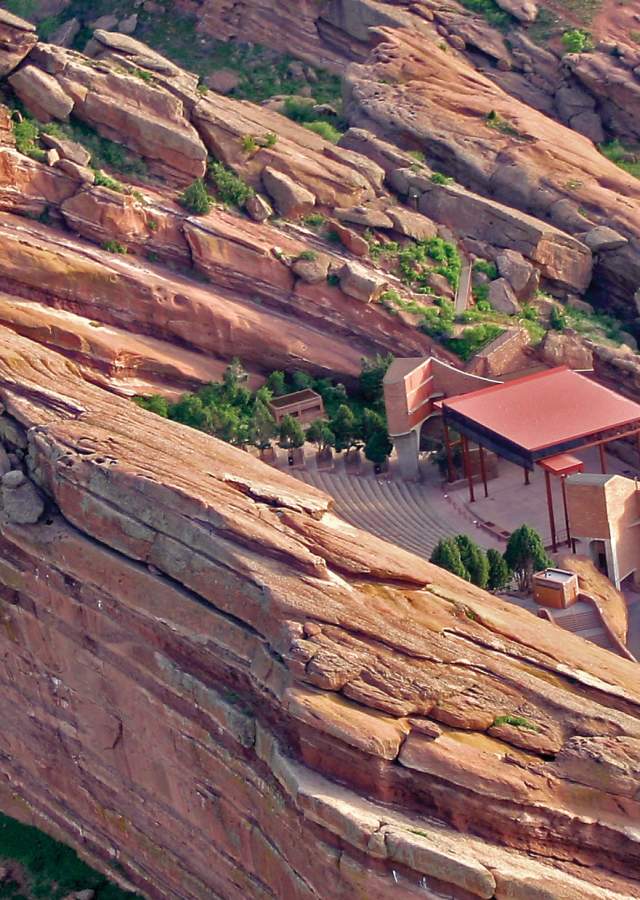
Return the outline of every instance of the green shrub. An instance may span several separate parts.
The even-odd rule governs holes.
[[[504,329],[497,325],[490,323],[476,325],[466,329],[459,336],[447,338],[445,342],[445,346],[457,355],[464,361],[470,359],[474,354],[503,333]]]
[[[637,178],[640,178],[640,150],[635,150],[625,146],[617,138],[609,142],[600,145],[599,148],[603,155],[620,168]]]
[[[32,119],[24,115],[21,120],[14,118],[12,121],[12,128],[16,144],[16,149],[21,153],[40,162],[46,160],[46,152],[38,145],[39,135],[39,131],[38,124]]]
[[[308,215],[304,217],[303,221],[307,226],[315,228],[320,227],[325,223],[326,219],[322,214],[314,213]]]
[[[315,261],[317,258],[317,253],[312,250],[305,250],[300,253],[297,258],[298,260],[309,261]]]
[[[314,121],[317,117],[314,111],[316,104],[314,100],[306,98],[294,97],[287,97],[284,103],[283,111],[284,115],[293,121],[302,124]]]
[[[455,180],[451,177],[447,176],[435,170],[430,177],[431,182],[442,185],[447,185],[452,184]]]
[[[581,29],[572,29],[563,33],[561,40],[564,48],[567,53],[580,53],[587,52],[594,49],[594,42],[590,33]]]
[[[524,717],[512,715],[503,715],[495,718],[493,723],[493,727],[497,727],[505,724],[524,730],[538,733],[541,729],[539,727]]]
[[[342,133],[330,123],[322,120],[304,123],[304,127],[321,137],[329,142],[336,144],[340,140]]]
[[[127,254],[127,248],[116,240],[111,239],[106,241],[102,244],[102,248],[107,251],[118,254]]]
[[[562,331],[566,326],[566,319],[562,311],[555,306],[551,308],[549,323],[552,330]]]
[[[487,552],[487,559],[489,570],[487,588],[492,591],[503,590],[509,583],[511,579],[511,573],[507,564],[502,554],[491,547]]]
[[[75,851],[34,828],[0,814],[0,854],[4,862],[15,863],[21,868],[25,883],[25,892],[29,897],[56,900],[85,889],[94,890],[97,900],[134,900],[138,896],[120,889],[115,883],[109,882],[103,874],[93,870],[79,858]],[[2,881],[2,897],[11,897],[15,900],[25,899],[18,889],[8,892],[9,882]]]
[[[480,547],[465,534],[460,534],[455,537],[455,541],[458,546],[462,563],[467,573],[470,582],[483,589],[487,587],[489,575],[489,566],[486,555]]]
[[[154,76],[149,71],[138,68],[134,68],[131,73],[148,84],[153,84],[155,81]]]
[[[473,264],[473,270],[485,274],[491,280],[495,280],[498,276],[498,271],[495,263],[484,259],[477,259]]]
[[[214,186],[217,197],[226,205],[241,207],[255,194],[254,190],[232,171],[217,161],[211,161],[208,166],[208,175]]]
[[[549,567],[552,563],[546,552],[540,535],[530,526],[523,524],[510,535],[504,555],[505,560],[510,569],[515,574],[520,590],[531,590],[533,572]]]
[[[242,137],[241,142],[242,148],[244,153],[249,155],[254,153],[260,148],[254,136],[247,134]]]
[[[200,178],[195,180],[185,190],[179,199],[180,204],[187,210],[195,215],[206,215],[210,210],[212,205],[212,201],[207,191],[203,180]]]
[[[102,186],[119,193],[124,193],[125,189],[124,185],[116,179],[108,175],[101,170],[94,170],[94,184],[97,186]]]
[[[517,21],[508,13],[503,10],[492,0],[461,0],[462,6],[474,12],[484,16],[487,21],[493,26],[502,30],[506,30]]]

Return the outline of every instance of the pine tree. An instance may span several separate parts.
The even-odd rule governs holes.
[[[368,439],[365,446],[365,457],[376,465],[381,465],[385,463],[391,453],[393,446],[389,438],[386,428],[375,430]]]
[[[460,534],[455,537],[460,553],[462,563],[466,570],[470,581],[474,584],[482,588],[487,588],[489,573],[489,566],[486,555],[482,549],[466,535]]]
[[[272,395],[278,397],[286,394],[288,391],[285,378],[285,373],[281,371],[273,371],[267,379],[266,384],[267,388],[271,391]]]
[[[335,437],[335,447],[338,452],[349,448],[353,445],[356,435],[356,422],[355,417],[351,409],[345,404],[341,404],[338,408],[336,414],[330,421],[330,425]]]
[[[503,555],[496,550],[492,548],[487,551],[487,558],[489,569],[488,583],[487,586],[489,590],[496,591],[504,589],[511,579],[511,573]]]
[[[252,444],[262,451],[269,447],[276,433],[277,427],[274,419],[267,405],[259,399],[255,404],[253,415],[251,419],[249,430],[249,437]]]
[[[284,448],[298,448],[303,446],[305,439],[305,435],[299,421],[290,415],[286,415],[280,424],[279,431],[279,437],[280,445]]]
[[[469,580],[467,572],[462,562],[458,545],[454,539],[446,538],[439,541],[435,548],[431,556],[430,561],[436,565],[466,580]]]
[[[534,571],[541,570],[553,564],[544,548],[540,535],[528,525],[524,524],[510,535],[504,557],[506,564],[514,572],[520,591],[531,590],[532,586],[532,578]]]
[[[306,433],[307,439],[318,447],[320,452],[334,445],[335,439],[334,435],[328,423],[322,419],[315,419],[309,426]]]

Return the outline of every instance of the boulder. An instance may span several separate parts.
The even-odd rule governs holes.
[[[566,302],[568,307],[578,310],[588,315],[592,315],[594,312],[594,307],[589,303],[578,296],[574,295],[569,295]]]
[[[78,181],[83,184],[90,185],[94,184],[95,180],[95,172],[90,168],[85,166],[81,166],[71,160],[63,158],[57,162],[57,168]]]
[[[79,33],[81,29],[81,24],[79,18],[75,17],[63,23],[53,32],[49,40],[50,43],[66,48],[71,47],[76,37]]]
[[[314,207],[316,200],[315,195],[287,175],[270,167],[266,167],[262,173],[262,181],[266,191],[273,200],[278,213],[285,218],[297,218],[310,212]]]
[[[56,165],[60,160],[60,155],[56,149],[51,148],[46,151],[45,156],[47,165],[52,166]]]
[[[39,492],[32,482],[28,480],[21,470],[13,470],[2,476],[0,491],[2,509],[10,522],[17,524],[35,524],[40,518],[44,511],[44,502]]]
[[[426,279],[427,283],[437,295],[451,300],[454,296],[454,290],[447,278],[443,275],[435,272],[432,272],[427,275]]]
[[[215,71],[206,76],[205,83],[208,87],[217,92],[225,95],[230,93],[239,85],[241,78],[237,72],[231,69],[224,68]]]
[[[325,281],[329,270],[330,260],[328,256],[311,251],[297,258],[293,263],[291,267],[293,272],[304,281],[311,284],[318,283]]]
[[[506,279],[501,277],[491,282],[489,286],[489,301],[495,310],[506,314],[512,315],[516,314],[521,310],[516,296],[510,284]]]
[[[364,238],[355,231],[347,227],[334,219],[330,219],[327,223],[329,231],[335,233],[344,247],[356,256],[361,257],[367,257],[369,254],[369,245],[365,238]]]
[[[261,193],[254,193],[245,203],[245,209],[250,218],[257,222],[261,222],[265,221],[273,215],[273,210],[267,199]]]
[[[65,91],[53,76],[33,65],[28,64],[10,76],[9,81],[15,93],[30,113],[41,122],[48,122],[52,119],[66,120],[74,107],[74,101]]]
[[[517,297],[522,300],[529,300],[534,296],[539,285],[539,273],[535,266],[523,257],[521,253],[511,250],[504,250],[497,255],[496,260],[497,267],[500,275],[507,280]]]
[[[388,286],[388,281],[380,274],[366,268],[358,263],[347,261],[339,271],[340,285],[343,292],[356,299],[368,303],[377,299]]]
[[[593,368],[593,353],[582,337],[574,333],[570,334],[550,329],[546,334],[539,348],[539,353],[542,361],[553,367],[565,365],[572,369],[587,370]]]
[[[42,143],[46,146],[56,150],[61,158],[69,160],[80,166],[88,166],[91,159],[91,155],[80,143],[66,139],[60,138],[50,134],[42,133],[41,138]]]
[[[0,477],[5,475],[10,471],[12,467],[11,462],[7,453],[4,447],[0,443]]]
[[[38,40],[35,28],[33,24],[22,19],[6,10],[0,9],[0,77],[4,77],[14,70],[27,55]]]
[[[120,20],[117,26],[117,31],[126,35],[132,35],[136,30],[138,23],[138,17],[137,13],[134,13],[129,16]]]
[[[373,207],[358,206],[347,209],[339,208],[334,209],[334,216],[340,221],[349,224],[354,224],[372,228],[390,229],[393,228],[393,221],[387,213],[380,209]]]
[[[115,30],[118,23],[118,17],[112,14],[105,14],[88,23],[90,28],[94,30],[101,30],[110,31]]]
[[[581,236],[585,244],[595,253],[603,251],[618,249],[628,243],[628,239],[613,229],[607,226],[596,226],[588,232]]]
[[[436,237],[438,233],[438,229],[436,224],[425,216],[419,213],[400,206],[388,208],[386,212],[393,224],[393,230],[404,236],[417,240],[426,240]]]

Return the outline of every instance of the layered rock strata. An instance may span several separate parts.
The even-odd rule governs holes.
[[[3,476],[0,575],[2,618],[0,772],[38,816],[105,868],[117,858],[119,874],[151,897],[330,897],[581,898],[605,900],[640,897],[637,782],[640,738],[640,703],[635,666],[554,627],[336,519],[328,498],[220,442],[147,413],[83,381],[72,363],[4,329],[0,330],[0,436],[13,471]],[[5,499],[19,490],[29,494],[20,508]]]

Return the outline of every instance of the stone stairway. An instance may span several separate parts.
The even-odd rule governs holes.
[[[357,526],[427,559],[440,539],[459,532],[434,512],[429,501],[427,490],[418,485],[407,485],[401,482],[389,482],[367,477],[353,477],[336,472],[298,471],[295,476],[334,497],[336,513],[352,525]]]

